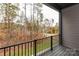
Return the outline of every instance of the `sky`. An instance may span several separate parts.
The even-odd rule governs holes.
[[[43,4],[43,12],[42,10],[44,17],[44,19],[49,19],[51,25],[54,25],[59,22],[59,12]],[[52,19],[54,19],[54,24],[52,24]]]
[[[59,12],[43,4],[42,8],[42,12],[44,17],[43,16],[43,21],[45,19],[49,19],[49,21],[51,25],[52,26],[53,26],[57,23],[59,22]],[[30,8],[28,8],[32,6],[28,5],[27,8],[27,17],[30,17],[31,13],[30,15],[31,11],[30,13]],[[54,19],[54,23],[52,23],[52,19]]]
[[[53,26],[57,23],[59,22],[59,12],[43,4],[42,11],[44,18],[43,16],[43,21],[45,19],[49,19],[49,21],[51,25],[52,26]],[[30,18],[31,14],[30,10],[31,6],[29,5],[28,4],[26,11],[27,18]],[[23,9],[22,5],[23,7],[22,3],[20,8],[22,9],[20,10],[24,10]],[[54,19],[54,23],[52,23],[52,19]]]

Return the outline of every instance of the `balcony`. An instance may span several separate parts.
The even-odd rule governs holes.
[[[59,25],[58,23],[56,24],[57,28],[57,32],[55,33],[54,26],[53,28],[54,24],[54,19],[51,19],[51,22],[50,19],[44,19],[46,18],[43,19],[43,17],[50,16],[51,15],[51,17],[49,18],[53,17],[54,15],[52,16],[52,14],[49,15],[50,14],[45,15],[43,14],[44,10],[42,13],[42,4],[36,3],[38,4],[17,4],[19,3],[15,4],[5,3],[6,4],[1,4],[0,8],[1,7],[5,6],[4,7],[0,12],[5,12],[0,15],[2,17],[0,21],[0,56],[79,56],[79,27],[78,29],[79,23],[78,21],[79,17],[79,12],[78,14],[79,8],[79,4],[67,3],[68,4],[62,3],[64,4],[60,3],[45,3],[43,6],[49,6],[46,8],[50,7],[49,9],[51,8],[55,10],[56,12],[57,10],[56,14],[60,17],[56,18],[58,17],[55,18],[59,19]],[[46,12],[47,12],[47,11],[48,10],[44,8]],[[9,7],[7,9],[7,6],[11,6]],[[28,8],[30,5],[30,9]],[[48,12],[49,13],[52,13],[53,11],[52,12]],[[52,25],[53,23],[53,26]],[[54,33],[51,33],[52,32]]]
[[[6,47],[0,48],[0,55],[3,56],[78,56],[79,54],[77,53],[78,51],[71,49],[70,48],[59,45],[59,41],[58,37],[59,37],[57,34],[52,36],[41,38],[42,39],[37,39],[26,42],[21,43],[19,44],[11,45]]]

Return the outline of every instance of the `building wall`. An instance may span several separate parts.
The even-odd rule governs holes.
[[[75,5],[71,7],[66,8],[62,10],[62,24],[63,28],[62,26],[62,30],[63,34],[62,32],[63,40],[63,45],[67,47],[69,47],[75,49],[79,49],[79,4]]]

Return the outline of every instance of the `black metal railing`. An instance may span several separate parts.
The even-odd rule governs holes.
[[[33,56],[31,55],[37,56],[35,55],[40,54],[40,52],[45,52],[45,49],[49,48],[51,51],[53,50],[54,42],[55,39],[53,38],[59,35],[54,35],[56,36],[51,36],[39,39],[37,39],[26,42],[18,44],[5,47],[1,48],[0,49],[0,55],[5,56]]]

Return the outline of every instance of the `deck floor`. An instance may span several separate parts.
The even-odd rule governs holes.
[[[77,54],[76,51],[62,46],[57,46],[53,48],[53,51],[48,51],[42,54],[41,56],[79,56],[78,52]]]

